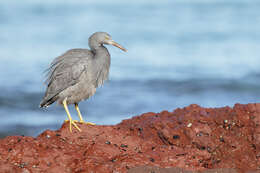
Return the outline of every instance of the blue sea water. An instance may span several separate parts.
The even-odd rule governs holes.
[[[81,111],[86,120],[100,124],[115,124],[124,119],[147,112],[159,112],[163,110],[171,111],[178,107],[183,107],[193,103],[208,107],[232,106],[236,103],[260,102],[260,0],[254,0],[169,0],[157,1],[153,0],[111,1],[100,0],[96,1],[76,0],[72,1],[60,0],[32,0],[14,1],[2,0],[0,4],[0,127],[0,136],[13,135],[31,135],[35,136],[46,129],[58,129],[66,117],[64,109],[55,104],[47,109],[38,108],[46,87],[43,83],[45,79],[44,71],[49,65],[53,59],[71,48],[88,48],[88,36],[97,31],[104,31],[112,35],[113,39],[128,49],[127,53],[111,46],[107,46],[111,54],[110,80],[103,85],[92,98],[79,104]],[[74,119],[78,118],[72,105],[70,109]]]

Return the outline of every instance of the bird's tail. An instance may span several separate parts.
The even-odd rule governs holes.
[[[40,108],[47,107],[53,103],[57,100],[57,97],[53,97],[49,98],[43,98],[43,99],[40,104],[39,106]]]

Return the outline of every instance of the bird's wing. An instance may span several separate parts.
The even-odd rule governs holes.
[[[80,76],[87,68],[87,61],[93,56],[92,52],[86,49],[73,49],[68,51],[64,54],[58,57],[52,62],[50,67],[48,70],[48,74],[46,82],[48,86],[45,96],[47,100],[55,96],[65,89],[77,83]]]

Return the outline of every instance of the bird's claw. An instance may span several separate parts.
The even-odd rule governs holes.
[[[97,125],[95,123],[87,122],[83,122],[89,125],[93,125],[91,126]]]
[[[85,120],[80,120],[79,123],[90,125],[95,125],[95,123],[87,122],[83,121]]]
[[[81,130],[77,125],[76,123],[80,123],[90,125],[97,125],[94,123],[90,122],[86,122],[83,120],[77,121],[79,120],[70,120],[72,121],[68,120],[65,120],[65,122],[69,122],[70,123],[70,127],[68,128],[70,128],[70,132],[72,132],[72,124],[80,133],[81,131]]]
[[[70,127],[69,128],[71,133],[72,131],[72,124],[80,133],[81,131],[81,129],[77,126],[76,122],[77,124],[77,120],[65,120],[65,122],[69,122],[70,123]]]
[[[94,123],[90,122],[86,122],[83,120],[79,120],[81,121],[74,120],[74,122],[76,122],[89,125],[97,125]]]

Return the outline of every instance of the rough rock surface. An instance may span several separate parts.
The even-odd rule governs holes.
[[[245,105],[237,104],[232,108],[228,107],[218,108],[202,108],[197,105],[191,105],[182,109],[177,109],[173,112],[164,111],[160,113],[146,113],[121,122],[119,125],[107,126],[78,124],[83,132],[74,131],[69,133],[68,123],[64,123],[60,130],[54,131],[47,130],[37,137],[10,136],[0,140],[0,172],[18,172],[27,173],[36,172],[61,173],[110,172],[137,172],[152,172],[156,173],[161,172],[190,172],[194,171],[221,172],[256,172],[260,170],[260,104],[249,104]],[[217,168],[234,168],[232,169],[215,169]]]

